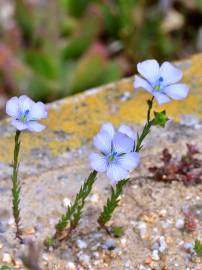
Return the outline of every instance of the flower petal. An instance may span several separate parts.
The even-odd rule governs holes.
[[[114,137],[112,143],[113,141],[113,150],[119,154],[126,153],[133,151],[134,145],[134,140],[129,137],[126,135],[120,132],[117,132]]]
[[[30,111],[28,115],[28,120],[39,120],[43,118],[47,118],[48,115],[46,107],[42,102],[38,102],[34,103],[30,109]]]
[[[104,131],[108,133],[110,135],[111,139],[112,139],[115,133],[115,131],[113,125],[109,122],[105,123],[104,123],[101,128],[101,132]]]
[[[123,124],[119,127],[118,131],[126,135],[132,139],[135,140],[136,138],[136,134],[134,132],[129,126]]]
[[[153,94],[157,100],[158,104],[161,105],[165,103],[167,103],[171,101],[169,97],[165,94],[160,92],[155,91]]]
[[[181,80],[183,75],[182,71],[170,63],[169,62],[165,62],[161,65],[160,69],[160,73],[159,77],[162,77],[163,79],[163,83],[164,85],[168,85],[170,84],[175,83]]]
[[[23,95],[19,97],[19,110],[22,115],[24,115],[26,111],[30,110],[32,106],[34,103],[28,96],[24,95]]]
[[[98,172],[105,172],[107,169],[107,161],[105,156],[97,154],[98,153],[93,153],[90,155],[90,159],[91,167]]]
[[[28,129],[28,127],[27,123],[22,123],[24,122],[14,119],[11,121],[11,123],[17,130],[22,131]]]
[[[146,90],[151,93],[152,93],[153,88],[152,87],[146,80],[137,75],[135,75],[134,86],[135,89],[140,88],[142,88]]]
[[[118,160],[118,161],[122,168],[124,168],[126,170],[131,171],[137,167],[140,161],[140,157],[138,153],[135,152],[131,152],[119,157]]]
[[[98,149],[103,153],[105,154],[109,154],[111,151],[112,141],[110,136],[107,131],[102,131],[98,133],[94,138],[94,146]]]
[[[18,99],[17,97],[13,97],[7,101],[6,106],[6,113],[10,116],[14,118],[19,118],[19,108]]]
[[[128,174],[128,171],[123,168],[117,163],[112,163],[108,166],[107,171],[107,175],[111,181],[112,185],[113,184],[117,182],[126,178],[127,178]]]
[[[159,65],[157,61],[153,59],[149,59],[151,60],[147,60],[140,63],[138,63],[137,68],[138,72],[152,84],[154,84],[158,78],[159,76]]]
[[[185,84],[172,84],[174,85],[167,86],[164,90],[165,93],[170,97],[175,100],[178,100],[186,98],[189,92],[189,87]]]
[[[27,129],[32,132],[40,132],[46,128],[46,126],[40,124],[34,121],[29,121],[31,122],[27,122],[27,127],[28,125]]]

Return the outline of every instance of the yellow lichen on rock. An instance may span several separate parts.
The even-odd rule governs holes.
[[[48,119],[42,122],[47,125],[47,129],[43,132],[38,134],[33,134],[27,133],[23,134],[23,144],[22,151],[25,156],[29,156],[31,150],[37,148],[44,148],[49,150],[52,155],[57,155],[69,149],[76,149],[89,142],[98,130],[100,125],[105,121],[110,121],[117,125],[121,123],[136,124],[141,124],[145,121],[146,105],[146,100],[150,97],[149,93],[141,90],[135,91],[133,87],[133,78],[129,78],[92,90],[83,93],[52,104],[50,106]],[[192,56],[190,59],[175,63],[183,69],[184,73],[183,82],[190,84],[190,96],[182,101],[173,101],[162,106],[155,105],[155,110],[161,110],[166,109],[169,117],[174,120],[179,121],[182,114],[193,114],[202,121],[202,54]],[[0,162],[11,162],[14,133],[6,133],[1,136],[0,145]],[[8,121],[4,121],[2,125],[8,125]]]

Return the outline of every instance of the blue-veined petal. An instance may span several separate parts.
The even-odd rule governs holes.
[[[135,89],[142,88],[146,90],[151,93],[152,93],[153,89],[151,85],[144,79],[137,75],[135,75],[134,83],[134,87]]]
[[[180,100],[186,98],[189,92],[189,88],[186,84],[182,84],[178,83],[180,84],[175,84],[168,86],[164,89],[164,92],[170,97],[175,100]]]
[[[182,71],[176,67],[172,64],[168,62],[165,62],[161,65],[160,70],[160,74],[159,76],[163,78],[163,85],[167,85],[175,83],[181,80],[183,75]]]
[[[129,137],[126,135],[120,132],[118,132],[114,135],[113,142],[113,150],[119,154],[126,153],[133,151],[134,145],[134,140]]]
[[[39,120],[45,118],[47,118],[48,115],[46,107],[42,102],[39,102],[35,103],[31,106],[30,111],[28,115],[28,120]]]
[[[34,132],[40,132],[46,128],[47,127],[34,121],[30,121],[26,123],[28,127],[27,128],[29,131]]]
[[[113,125],[109,122],[105,123],[104,123],[101,128],[101,132],[104,131],[108,133],[110,135],[111,139],[112,139],[115,133],[115,131]]]
[[[140,156],[139,154],[135,152],[130,152],[132,153],[128,153],[119,157],[117,162],[126,170],[131,171],[136,168],[139,164],[140,160]]]
[[[92,153],[90,156],[90,162],[92,169],[96,170],[98,172],[105,172],[107,169],[107,160],[106,156],[95,153]]]
[[[6,113],[10,116],[17,119],[18,118],[20,117],[19,112],[19,106],[18,99],[17,97],[13,97],[7,101],[6,106]]]
[[[27,111],[31,111],[30,110],[34,103],[35,102],[31,100],[28,96],[24,95],[20,96],[18,100],[19,100],[19,110],[21,114],[22,117]]]
[[[28,129],[28,127],[27,123],[23,123],[23,122],[19,120],[13,119],[11,122],[11,123],[17,130],[22,131]]]
[[[94,143],[95,147],[101,151],[103,153],[107,155],[108,154],[111,152],[111,148],[112,144],[111,136],[105,131],[102,131],[98,133],[94,138]]]
[[[107,175],[109,179],[110,179],[112,184],[116,183],[117,182],[126,178],[127,178],[128,174],[128,171],[126,170],[116,163],[112,163],[108,166],[107,171]]]
[[[148,82],[149,82],[153,85],[158,79],[159,77],[159,65],[157,61],[153,59],[148,59],[150,60],[146,60],[137,64],[137,68],[139,73],[145,78],[146,78]]]
[[[166,94],[159,92],[155,91],[157,92],[154,92],[153,94],[157,100],[158,104],[161,105],[165,103],[167,103],[171,101],[171,100]]]
[[[119,127],[118,131],[126,135],[132,139],[135,140],[136,138],[136,134],[134,132],[129,126],[123,124]]]

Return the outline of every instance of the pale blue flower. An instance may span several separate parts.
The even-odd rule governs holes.
[[[128,127],[124,125],[121,126],[117,132],[114,128],[111,123],[107,123],[102,126],[100,131],[94,138],[94,146],[102,153],[94,153],[90,155],[90,159],[91,167],[95,170],[99,172],[106,172],[106,173],[112,184],[113,184],[127,177],[130,171],[134,170],[138,166],[140,158],[138,153],[134,152],[135,136],[134,132]]]
[[[9,99],[6,105],[6,113],[12,118],[12,122],[11,123],[16,129],[20,131],[27,130],[35,132],[39,132],[43,130],[45,126],[38,123],[37,121],[47,117],[48,115],[45,105],[41,102],[36,102],[32,101],[28,96],[23,95],[18,98],[19,97],[13,97]]]
[[[185,84],[181,83],[176,83],[181,80],[183,75],[182,71],[170,63],[165,61],[160,67],[158,61],[151,59],[153,60],[147,60],[137,64],[137,68],[142,77],[135,75],[134,88],[143,88],[152,94],[157,100],[160,105],[171,101],[171,99],[178,100],[183,99],[187,97],[189,91],[189,87]]]

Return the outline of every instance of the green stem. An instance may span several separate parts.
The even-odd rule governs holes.
[[[12,194],[13,212],[13,216],[15,221],[16,229],[16,238],[18,238],[21,242],[22,240],[22,236],[21,238],[22,232],[20,226],[20,220],[21,222],[20,213],[20,197],[21,187],[18,178],[19,160],[18,162],[19,157],[20,145],[20,131],[16,130],[15,140],[14,157],[13,164],[12,183]]]
[[[123,179],[116,184],[115,188],[111,187],[111,197],[109,198],[108,199],[106,204],[103,209],[103,210],[98,219],[98,224],[103,228],[104,228],[106,223],[110,220],[115,209],[118,205],[119,201],[120,201],[119,196],[122,194],[123,188],[128,182],[129,179]]]
[[[147,100],[148,107],[147,118],[147,123],[149,123],[150,122],[151,112],[153,106],[154,96],[150,99],[152,100]]]
[[[142,144],[147,135],[150,133],[151,126],[153,125],[153,120],[151,120],[151,111],[153,106],[154,96],[149,100],[147,102],[148,106],[147,117],[147,121],[143,129],[141,135],[137,134],[137,140],[136,144],[135,151],[138,152],[142,149],[143,145]]]
[[[67,237],[71,232],[73,230],[76,228],[80,220],[82,212],[82,210],[84,206],[86,198],[87,198],[91,191],[94,183],[96,179],[97,173],[96,171],[92,171],[89,176],[81,187],[75,198],[74,203],[69,206],[68,207],[66,213],[61,217],[59,221],[56,225],[55,228],[56,228],[56,232],[54,238],[55,239],[60,238],[61,241],[61,234],[62,236],[67,227],[68,224],[69,226],[67,235],[64,236],[63,239]]]

